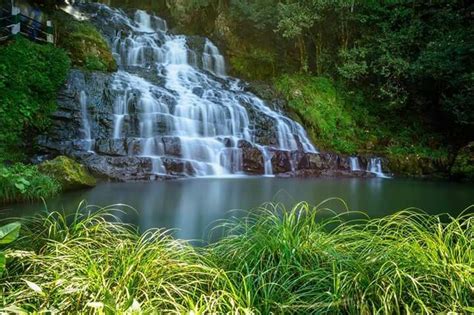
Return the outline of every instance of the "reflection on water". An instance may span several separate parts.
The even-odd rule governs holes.
[[[435,182],[395,179],[391,180],[377,179],[299,179],[293,178],[285,179],[258,177],[249,178],[207,179],[193,179],[158,182],[132,183],[104,183],[91,190],[66,193],[59,197],[47,201],[47,205],[50,210],[64,209],[72,212],[83,199],[90,204],[102,206],[121,203],[129,205],[136,209],[137,213],[130,211],[120,215],[123,221],[137,225],[143,230],[156,227],[177,229],[174,236],[185,239],[205,239],[211,224],[217,220],[236,215],[242,215],[243,211],[231,212],[240,209],[247,210],[257,207],[266,201],[277,201],[289,206],[303,200],[315,205],[328,198],[337,197],[344,199],[351,210],[365,212],[372,217],[383,216],[408,207],[418,207],[430,213],[439,213],[448,212],[455,215],[474,203],[474,185],[445,182]],[[31,214],[45,208],[42,203],[25,205],[15,205],[1,211],[3,217]],[[344,206],[332,200],[329,205],[334,211],[344,211]]]

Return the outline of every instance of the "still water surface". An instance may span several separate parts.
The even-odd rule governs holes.
[[[248,177],[244,178],[207,178],[154,182],[132,183],[102,183],[92,189],[66,193],[45,202],[50,210],[63,210],[73,212],[81,201],[86,200],[89,205],[105,206],[113,204],[126,204],[136,208],[136,212],[130,210],[120,216],[122,221],[139,226],[143,230],[157,227],[171,229],[175,229],[175,236],[184,239],[206,239],[213,222],[233,216],[243,215],[245,211],[231,211],[240,209],[250,210],[268,201],[282,202],[289,207],[302,200],[312,204],[317,204],[328,198],[337,197],[344,199],[350,210],[363,211],[372,217],[380,217],[408,207],[416,207],[433,214],[448,212],[455,216],[474,203],[474,184],[466,184],[438,181],[423,181],[403,179],[383,179],[335,178],[315,179]],[[44,209],[43,203],[10,206],[0,211],[1,217],[24,215],[29,215]],[[344,211],[340,203],[333,202],[328,204],[334,211]]]

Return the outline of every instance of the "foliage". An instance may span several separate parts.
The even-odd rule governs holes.
[[[99,31],[89,21],[78,21],[72,18],[67,14],[61,11],[57,11],[53,14],[53,18],[57,26],[59,32],[58,37],[58,45],[66,50],[72,61],[75,66],[79,66],[91,71],[116,71],[117,66],[109,47],[105,39]]]
[[[33,135],[46,129],[50,121],[49,115],[56,109],[56,93],[66,77],[69,66],[69,61],[64,51],[49,45],[35,44],[21,37],[7,45],[0,47],[0,157],[18,151],[21,146],[27,135]]]
[[[230,62],[231,62],[233,66],[233,70],[238,72],[242,77],[247,78],[257,79],[261,80],[266,78],[271,77],[275,74],[276,70],[276,63],[275,56],[270,52],[263,49],[253,48],[252,50],[248,51],[244,49],[230,58]]]
[[[451,171],[452,175],[458,178],[473,181],[474,179],[474,142],[471,142],[460,150],[459,151],[452,166]]]
[[[113,208],[79,210],[71,217],[55,212],[23,220],[24,234],[21,240],[9,248],[7,253],[12,258],[0,284],[3,295],[3,310],[36,312],[54,311],[80,313],[109,312],[152,312],[158,309],[164,312],[201,314],[208,313],[262,314],[273,313],[446,313],[451,312],[468,313],[473,311],[473,257],[474,216],[467,209],[465,215],[455,218],[448,216],[430,216],[412,208],[381,219],[367,219],[356,213],[337,214],[327,209],[326,203],[313,207],[301,202],[289,211],[278,205],[268,204],[241,219],[231,219],[215,228],[225,230],[223,239],[203,248],[194,248],[182,241],[174,240],[166,231],[152,230],[140,235],[128,225],[117,223]]]
[[[291,110],[296,112],[305,125],[306,129],[312,137],[314,142],[323,147],[336,149],[338,151],[348,153],[356,152],[358,148],[356,142],[358,135],[358,130],[349,109],[344,102],[342,95],[338,94],[337,90],[331,81],[327,78],[304,75],[294,75],[290,76],[286,75],[279,78],[276,82],[276,87],[285,97],[288,101],[288,105]]]
[[[2,226],[0,226],[0,245],[4,245],[9,244],[18,238],[21,225],[19,222],[15,222]],[[4,252],[0,250],[0,277],[2,276],[5,270],[6,262],[6,258]]]
[[[6,166],[0,165],[0,204],[7,203],[25,201],[31,201],[49,197],[61,192],[61,186],[57,181],[50,177],[41,173],[36,166],[30,165],[24,165],[19,163],[11,166]]]

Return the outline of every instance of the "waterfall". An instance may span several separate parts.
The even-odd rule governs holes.
[[[351,171],[361,171],[361,170],[358,157],[351,157],[349,158],[350,162]]]
[[[272,161],[273,154],[269,151],[267,147],[263,146],[257,145],[257,147],[262,153],[264,165],[264,175],[267,176],[273,176],[273,171],[272,164],[271,159]]]
[[[86,92],[82,90],[79,95],[79,100],[81,107],[81,116],[82,124],[83,136],[83,140],[85,143],[85,150],[87,151],[91,151],[92,147],[91,131],[88,114],[87,107],[87,97]]]
[[[367,166],[367,172],[373,173],[374,174],[378,177],[383,178],[388,178],[390,177],[383,173],[382,166],[382,160],[379,158],[375,158],[370,158],[369,162]]]
[[[220,53],[217,47],[210,41],[206,39],[204,48],[203,59],[203,68],[208,71],[209,71],[218,76],[225,76],[225,62],[224,58]]]
[[[133,144],[134,148],[127,151],[129,156],[139,156],[151,159],[151,174],[168,174],[167,164],[170,160],[183,162],[182,173],[194,176],[225,176],[242,173],[243,163],[241,143],[246,142],[259,149],[263,157],[266,176],[273,174],[271,150],[316,152],[302,126],[280,113],[269,108],[264,101],[239,86],[240,80],[226,76],[225,61],[218,48],[208,39],[203,40],[200,49],[193,49],[186,36],[170,34],[165,20],[138,9],[131,19],[120,10],[112,9],[104,5],[97,5],[99,10],[105,12],[94,20],[106,30],[113,24],[118,31],[108,35],[113,54],[120,69],[113,77],[110,96],[113,103],[113,128],[110,132],[111,138]]]

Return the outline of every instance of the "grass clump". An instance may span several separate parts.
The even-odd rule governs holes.
[[[88,208],[93,212],[81,216],[79,212],[69,217],[55,211],[46,215],[28,219],[17,247],[24,251],[10,251],[7,255],[11,259],[5,276],[2,280],[3,306],[5,310],[21,310],[29,312],[39,312],[55,310],[68,313],[94,313],[141,312],[148,313],[159,310],[164,313],[184,313],[192,311],[196,313],[225,313],[240,307],[227,292],[222,292],[213,284],[218,282],[220,271],[205,264],[203,258],[186,242],[173,239],[165,230],[151,230],[141,235],[132,227],[121,223],[110,223],[117,220],[112,213],[118,214],[113,208],[97,209]]]
[[[222,240],[210,248],[211,254],[223,270],[229,270],[232,281],[242,289],[249,291],[253,306],[265,313],[273,312],[318,313],[354,313],[375,314],[410,313],[465,312],[473,310],[474,300],[472,293],[474,286],[474,256],[472,240],[474,236],[474,218],[472,214],[457,218],[448,217],[444,224],[441,217],[428,215],[412,210],[400,212],[382,219],[348,221],[343,218],[352,214],[334,215],[325,220],[323,207],[313,208],[302,202],[289,211],[278,205],[269,205],[247,218],[226,223],[228,233]]]
[[[0,204],[3,204],[17,202],[38,200],[56,195],[61,191],[61,185],[53,178],[40,172],[36,166],[18,163],[11,166],[6,166],[0,165]]]
[[[240,219],[236,218],[218,225],[226,232],[221,240],[202,248],[193,248],[186,242],[173,239],[165,230],[150,230],[141,235],[132,227],[117,221],[112,208],[81,210],[70,217],[54,212],[23,220],[21,238],[5,252],[8,259],[7,271],[1,279],[2,307],[4,311],[22,310],[32,312],[52,311],[80,313],[121,312],[214,313],[256,314],[279,313],[361,313],[365,314],[388,313],[423,313],[472,312],[474,303],[474,257],[472,240],[474,235],[474,215],[468,214],[455,218],[448,216],[431,216],[411,209],[380,219],[353,219],[354,213],[335,214],[323,204],[313,207],[301,202],[289,211],[278,205],[268,204]]]

